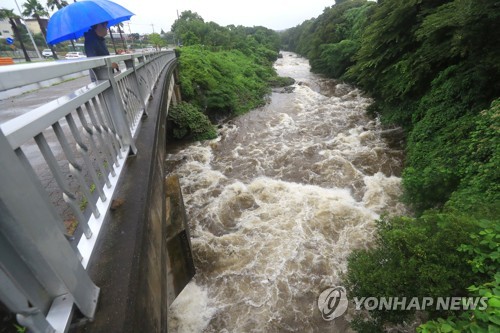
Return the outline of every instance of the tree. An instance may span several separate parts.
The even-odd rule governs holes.
[[[115,53],[116,54],[118,53],[117,50],[115,42],[113,35],[113,31],[110,26],[109,28],[108,26],[108,31],[112,42]]]
[[[46,28],[44,24],[43,24],[41,20],[41,16],[48,16],[48,13],[44,8],[38,1],[39,0],[28,0],[22,5],[25,9],[22,14],[22,15],[26,16],[30,16],[36,19],[40,27],[42,33],[45,39],[46,39]],[[57,55],[51,44],[50,46],[49,46],[53,54],[54,58],[54,59],[58,59]]]
[[[195,12],[188,11],[182,12],[180,17],[173,23],[171,30],[177,37],[183,45],[192,45],[202,43],[204,43],[204,37],[207,31],[205,23],[202,17]]]
[[[166,44],[164,39],[157,33],[153,33],[149,35],[149,40],[155,47],[158,50]]]
[[[58,10],[68,5],[68,2],[64,0],[47,0],[47,6],[50,10],[54,10],[56,7]]]
[[[44,24],[42,23],[41,18],[43,16],[48,16],[48,13],[44,8],[38,1],[39,0],[27,0],[23,5],[24,9],[25,9],[22,13],[22,15],[26,16],[30,16],[36,19],[40,27],[41,31],[44,36],[46,36],[46,28]]]
[[[167,44],[175,44],[175,37],[174,33],[169,31],[170,32],[165,33],[163,36]]]
[[[123,23],[119,23],[118,25],[117,23],[117,29],[120,35],[121,40],[123,45],[124,51],[127,50],[127,45],[126,47],[125,41],[122,34]]]
[[[19,18],[19,16],[15,15],[13,11],[8,9],[3,8],[1,9],[0,10],[0,19],[8,19],[15,36],[19,42],[23,51],[24,57],[27,62],[31,62],[31,60],[27,52],[23,42],[17,26],[15,22],[15,19]]]

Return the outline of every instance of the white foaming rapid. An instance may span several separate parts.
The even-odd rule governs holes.
[[[348,325],[343,317],[324,322],[317,307],[317,300],[323,289],[341,284],[342,273],[346,271],[347,258],[353,249],[368,247],[374,238],[375,220],[382,214],[401,214],[405,207],[399,203],[400,185],[401,151],[388,146],[381,137],[382,127],[364,114],[370,100],[362,96],[361,92],[346,85],[319,78],[310,73],[307,60],[285,52],[284,57],[276,62],[276,68],[281,76],[293,76],[297,81],[294,92],[289,94],[272,93],[271,103],[224,125],[217,140],[189,145],[170,158],[182,161],[175,170],[180,177],[191,230],[193,251],[197,273],[195,278],[173,303],[169,315],[169,332],[348,332]]]

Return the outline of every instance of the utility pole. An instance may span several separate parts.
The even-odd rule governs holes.
[[[154,24],[151,24],[153,32],[154,33],[155,33],[154,28]]]
[[[132,47],[134,39],[133,40],[130,26],[130,22],[127,21],[126,23],[128,28],[129,32],[127,39],[127,50],[130,50]]]
[[[178,36],[176,35],[178,34],[175,34],[176,40],[177,38],[177,43],[176,43],[178,47],[180,45],[180,41]],[[177,20],[179,20],[179,14],[178,10],[176,10],[177,16]],[[174,41],[175,43],[175,40]]]
[[[26,28],[26,29],[31,40],[37,54],[38,58],[42,59],[42,57],[36,45],[33,37],[30,30],[25,23]],[[18,9],[18,10],[20,14],[21,19],[22,17],[22,13],[18,4],[17,0],[14,0]],[[22,20],[25,22],[24,19]]]

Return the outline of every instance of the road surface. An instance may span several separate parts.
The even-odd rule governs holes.
[[[34,91],[28,92],[21,95],[0,100],[0,124],[36,108],[48,102],[57,98],[68,94],[90,83],[90,79],[88,75],[80,78],[66,81],[62,83]]]

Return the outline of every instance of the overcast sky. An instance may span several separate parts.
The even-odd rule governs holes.
[[[160,32],[163,28],[165,32],[169,31],[179,12],[190,10],[199,14],[206,22],[211,21],[223,26],[231,25],[229,24],[248,26],[262,26],[272,29],[281,30],[293,27],[308,19],[319,16],[325,7],[329,7],[334,4],[334,0],[244,0],[179,0],[175,1],[169,0],[112,0],[136,14],[129,22],[131,32],[145,33]],[[14,0],[0,0],[0,8],[15,9],[15,13],[18,13]],[[17,0],[21,10],[25,0]],[[125,31],[129,32],[127,23],[125,21]],[[38,0],[42,4],[46,5],[46,0]],[[67,0],[70,4],[73,0]]]

